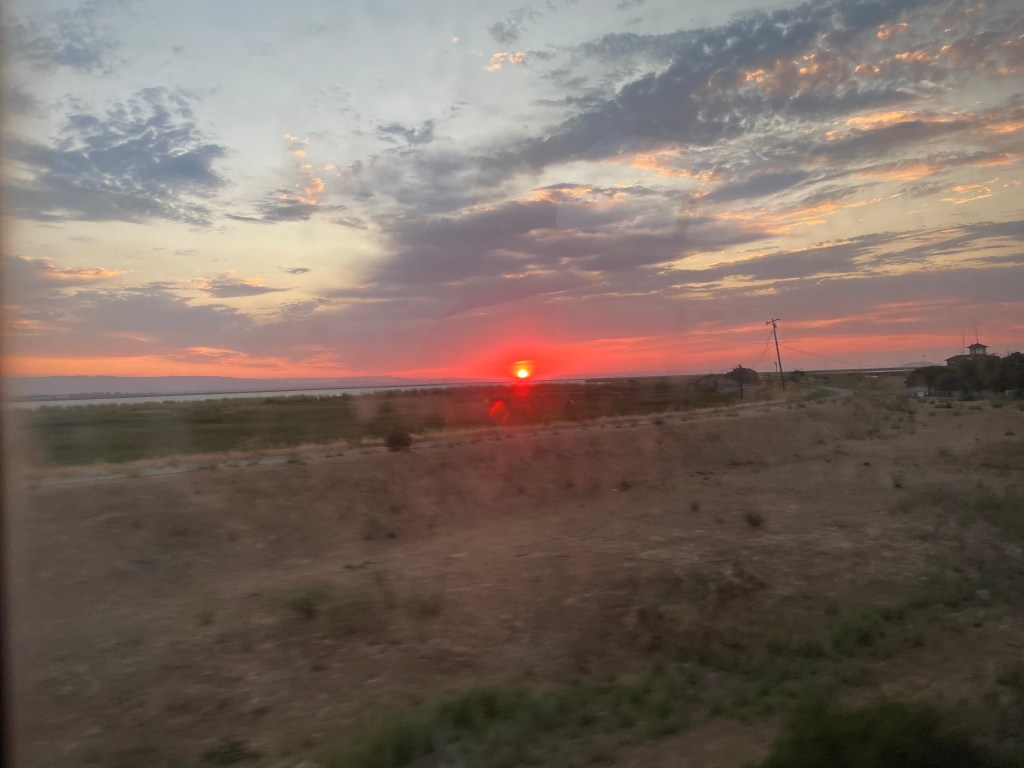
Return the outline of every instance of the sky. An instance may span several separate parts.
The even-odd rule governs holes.
[[[6,375],[129,375],[502,377],[528,359],[538,376],[722,371],[738,365],[773,370],[768,320],[776,317],[784,368],[869,367],[948,358],[977,337],[999,354],[1024,348],[1024,20],[1016,0],[838,0],[792,4],[746,0],[587,0],[487,1],[304,0],[288,3],[188,0],[8,0],[3,7],[3,370]]]

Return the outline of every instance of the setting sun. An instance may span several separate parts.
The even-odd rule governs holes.
[[[518,360],[512,364],[510,370],[513,376],[514,377],[520,380],[525,380],[532,377],[534,370],[534,364],[532,360]]]

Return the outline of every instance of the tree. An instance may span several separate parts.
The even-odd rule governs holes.
[[[994,355],[978,356],[962,360],[951,366],[928,366],[916,369],[907,376],[905,382],[908,387],[926,385],[931,395],[932,390],[975,392],[987,390],[998,392],[1009,390],[1024,390],[1024,354],[1015,352],[1001,358]]]
[[[930,396],[938,380],[950,371],[944,366],[926,366],[914,370],[906,377],[905,384],[907,387],[926,386]]]
[[[747,384],[755,384],[759,381],[757,372],[751,369],[738,366],[723,375],[733,382]]]

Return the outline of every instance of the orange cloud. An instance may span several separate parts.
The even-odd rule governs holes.
[[[823,87],[836,87],[846,80],[849,74],[849,67],[845,60],[830,50],[820,50],[805,55],[796,60],[778,59],[768,68],[761,68],[747,72],[743,76],[743,82],[780,94],[794,94],[800,91]]]
[[[324,181],[320,178],[315,176],[308,180],[301,193],[297,195],[298,200],[309,205],[315,205],[319,203],[319,199],[325,188]]]
[[[718,175],[714,170],[708,169],[697,172],[684,167],[684,158],[682,150],[675,148],[664,149],[635,153],[631,155],[610,158],[607,162],[613,162],[617,163],[626,162],[632,169],[650,171],[659,176],[692,179],[704,182],[710,182],[717,179]]]
[[[961,197],[952,197],[942,198],[942,202],[949,202],[953,204],[961,204],[991,197],[993,193],[990,187],[985,184],[972,184],[970,185],[957,185],[951,188],[953,192]],[[967,197],[962,197],[963,195],[967,195]]]
[[[106,376],[221,376],[230,375],[261,378],[339,376],[369,374],[373,371],[354,371],[348,368],[329,350],[311,349],[307,357],[297,361],[282,357],[260,357],[225,349],[220,355],[217,348],[197,347],[141,356],[119,357],[111,356],[63,357],[30,356],[8,356],[4,361],[4,374],[18,376],[78,375],[87,372],[103,371]]]
[[[225,348],[198,346],[196,347],[188,347],[187,352],[192,355],[220,359],[240,359],[245,357],[244,353]]]
[[[845,119],[845,124],[857,129],[870,129],[884,127],[914,119],[916,115],[910,110],[890,110],[854,116]]]
[[[978,157],[940,159],[934,158],[909,159],[882,164],[859,170],[856,175],[862,177],[883,177],[891,180],[910,181],[929,176],[942,171],[964,166],[977,167],[999,166],[1011,164],[1019,160],[1019,156],[1007,153],[1000,153]]]
[[[486,71],[491,72],[500,70],[505,64],[516,65],[520,65],[525,64],[528,58],[528,52],[519,51],[521,52],[498,52],[493,54],[488,64],[485,68]]]
[[[716,219],[731,221],[739,221],[756,225],[775,235],[787,234],[797,227],[821,224],[827,220],[822,216],[841,207],[837,203],[825,202],[818,204],[773,212],[764,209],[757,211],[728,211],[715,214]]]
[[[905,32],[909,25],[905,22],[901,22],[896,24],[883,24],[879,26],[876,35],[879,40],[889,40]]]
[[[628,202],[629,198],[628,192],[624,185],[617,185],[597,188],[589,185],[560,185],[556,188],[534,188],[526,198],[532,201],[544,201],[559,204],[569,200],[607,207]]]
[[[1014,133],[1024,130],[1024,120],[1018,119],[1005,120],[995,121],[983,126],[983,129],[993,133],[1000,134]]]

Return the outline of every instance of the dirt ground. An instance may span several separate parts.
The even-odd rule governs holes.
[[[402,452],[298,452],[278,464],[204,464],[208,468],[159,476],[131,470],[115,479],[53,473],[17,465],[7,481],[15,754],[18,766],[192,766],[217,745],[240,740],[250,751],[245,766],[310,766],[382,710],[418,704],[489,681],[541,690],[644,671],[659,653],[724,637],[782,646],[797,643],[838,608],[897,602],[936,575],[996,563],[1024,574],[1020,543],[983,521],[958,522],[927,500],[930,487],[984,488],[996,494],[1021,487],[1024,413],[1013,405],[900,401],[872,381],[851,397],[710,413],[624,419],[579,427],[452,435]],[[1013,601],[986,595],[921,628],[921,641],[885,658],[865,660],[865,675],[841,694],[852,703],[884,695],[946,707],[981,702],[1007,664],[1024,658],[1024,618]],[[606,762],[622,766],[742,766],[765,756],[782,718],[738,718],[712,712],[677,734],[622,744]]]

